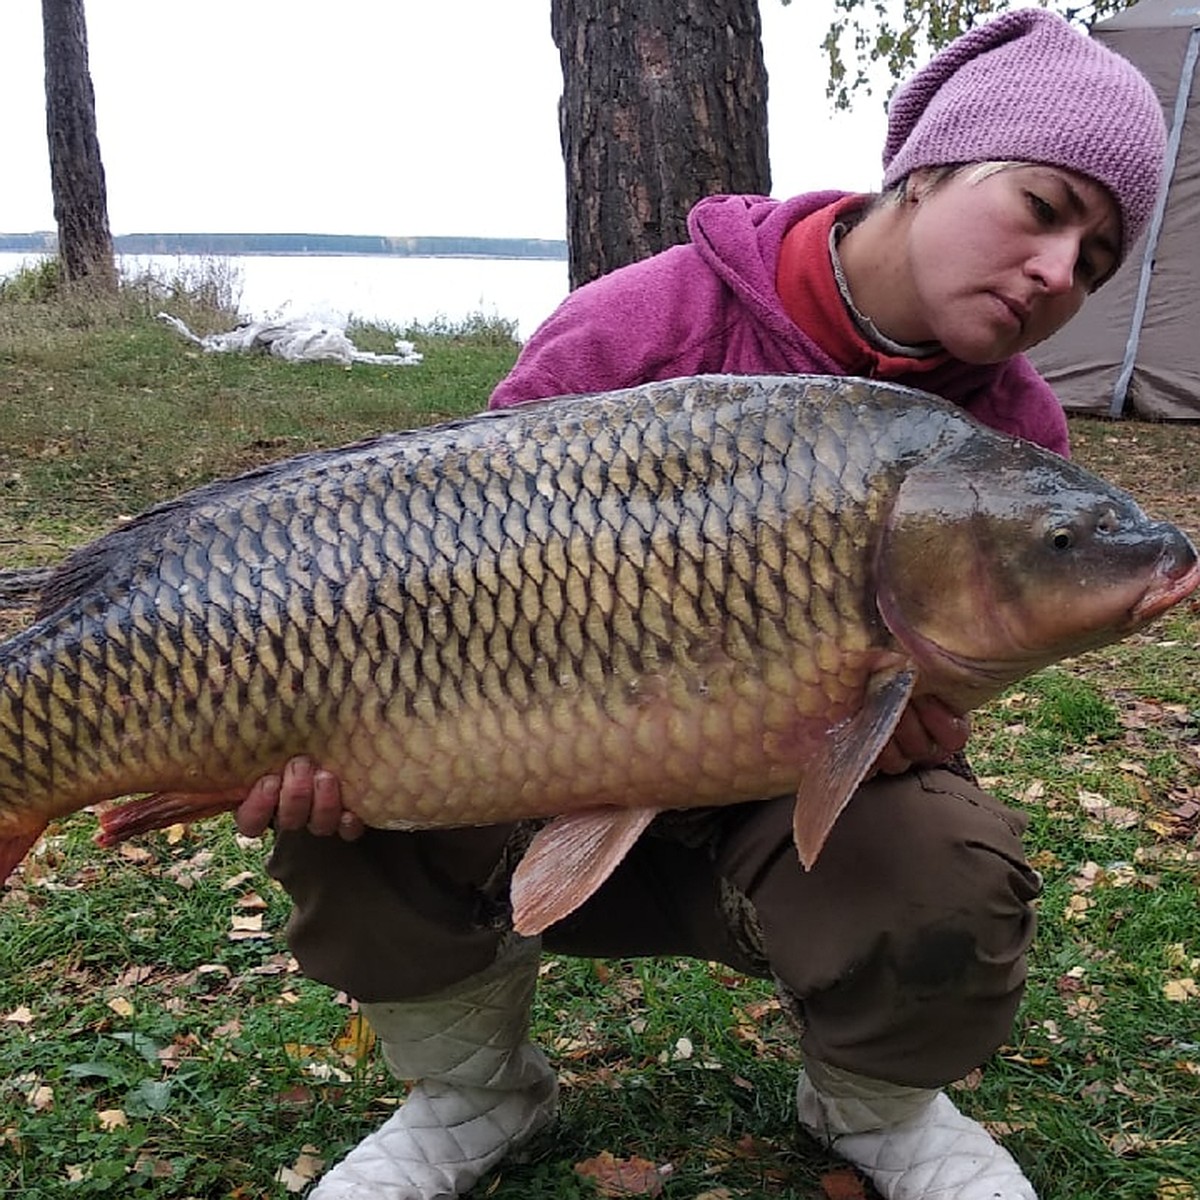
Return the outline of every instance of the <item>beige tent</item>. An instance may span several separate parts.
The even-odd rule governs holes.
[[[1169,130],[1166,185],[1148,229],[1116,276],[1098,292],[1068,326],[1030,353],[1036,365],[1049,380],[1066,409],[1119,416],[1126,412],[1147,418],[1200,419],[1200,81],[1196,67],[1200,56],[1200,0],[1146,0],[1093,27],[1092,35],[1132,61],[1150,80],[1162,103]]]

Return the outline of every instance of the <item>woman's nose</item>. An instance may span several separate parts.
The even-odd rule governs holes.
[[[1045,291],[1051,294],[1061,294],[1072,290],[1078,282],[1077,270],[1081,247],[1081,240],[1071,233],[1042,239],[1035,253],[1029,261],[1028,271],[1040,284]]]

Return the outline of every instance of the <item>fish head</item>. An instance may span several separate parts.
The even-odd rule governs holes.
[[[877,603],[885,624],[921,668],[921,691],[933,692],[962,713],[987,701],[1013,682],[1050,663],[1126,637],[1188,596],[1200,583],[1197,552],[1182,530],[1148,517],[1131,496],[1063,458],[1023,441],[981,435],[912,469],[901,482],[883,532],[876,565]]]

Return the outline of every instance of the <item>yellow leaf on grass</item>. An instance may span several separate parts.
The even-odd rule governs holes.
[[[116,1014],[123,1017],[128,1017],[132,1015],[134,1011],[134,1007],[132,1003],[128,998],[121,996],[117,996],[108,1001],[108,1007]]]
[[[124,1111],[119,1109],[98,1110],[97,1117],[101,1130],[110,1131],[128,1126],[128,1120]]]
[[[321,1172],[324,1166],[324,1160],[320,1157],[316,1147],[306,1144],[291,1167],[281,1167],[275,1176],[275,1180],[284,1184],[289,1192],[296,1193],[303,1191]]]
[[[28,1007],[24,1006],[19,1006],[4,1018],[5,1022],[17,1024],[30,1024],[34,1019],[34,1015]]]
[[[263,931],[263,913],[254,913],[246,916],[231,916],[230,932],[226,935],[230,941],[265,939],[270,938],[271,934]]]
[[[1200,987],[1192,977],[1185,977],[1181,979],[1168,981],[1163,988],[1164,995],[1167,1000],[1175,1002],[1183,1002],[1200,997]]]
[[[334,1048],[348,1065],[362,1061],[369,1056],[375,1041],[375,1035],[369,1024],[359,1012],[351,1015],[343,1032],[334,1042]]]

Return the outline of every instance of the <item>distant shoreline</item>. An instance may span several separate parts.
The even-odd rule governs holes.
[[[126,255],[271,256],[336,255],[380,255],[416,257],[491,258],[567,260],[566,240],[469,237],[387,237],[379,236],[287,233],[277,234],[137,233],[113,236],[115,253]],[[0,252],[17,253],[56,254],[58,237],[52,231],[21,234],[0,234]]]

